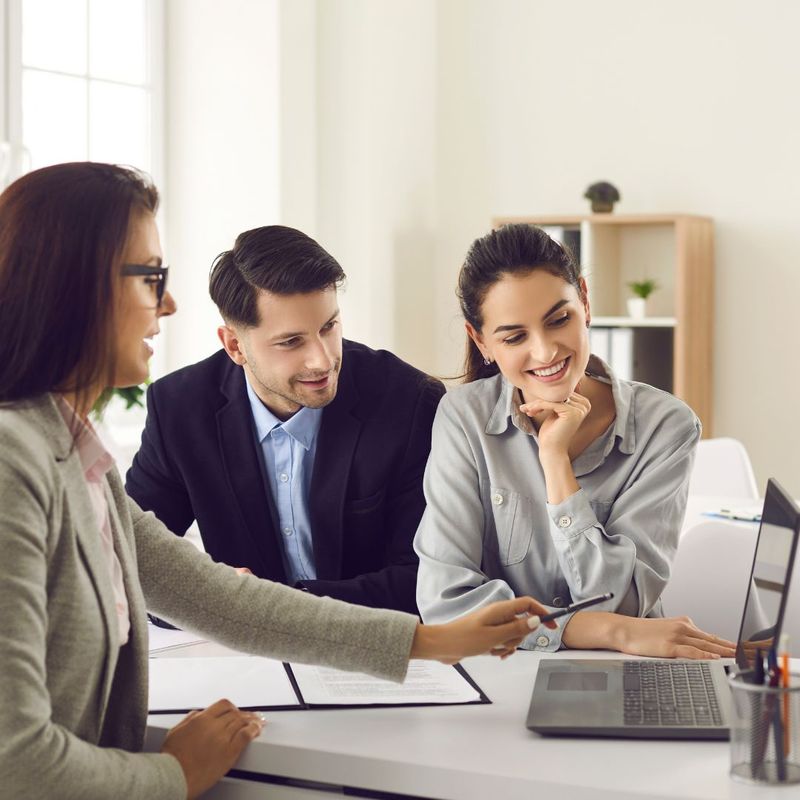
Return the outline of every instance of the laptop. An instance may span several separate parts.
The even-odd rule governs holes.
[[[558,659],[540,660],[526,726],[543,735],[683,739],[728,739],[731,699],[726,666],[718,661],[699,661],[664,659]],[[756,647],[765,652],[779,640],[800,531],[800,509],[775,480],[768,483],[736,649],[736,670],[753,670]]]

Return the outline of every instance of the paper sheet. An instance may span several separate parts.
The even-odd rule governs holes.
[[[148,649],[151,654],[177,648],[185,647],[189,645],[206,641],[197,635],[181,630],[176,630],[161,628],[148,622]]]
[[[462,703],[479,701],[480,695],[459,672],[450,666],[436,662],[411,660],[405,682],[401,684],[375,678],[362,673],[355,673],[308,665],[292,664],[292,670],[304,699],[309,705],[359,705],[382,704],[449,703]]]
[[[239,707],[300,706],[296,694],[282,662],[266,658],[245,656],[229,656],[202,658],[179,658],[162,657],[150,659],[149,711],[160,711],[204,708],[224,697]]]

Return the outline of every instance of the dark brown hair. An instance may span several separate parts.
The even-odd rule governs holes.
[[[568,249],[554,240],[542,229],[528,224],[509,224],[497,229],[474,241],[467,254],[459,275],[457,292],[463,317],[479,332],[483,327],[482,305],[486,295],[493,285],[507,275],[525,276],[537,269],[543,269],[561,278],[575,287],[580,297],[584,299],[580,281],[580,269]],[[479,350],[471,338],[467,337],[463,382],[469,382],[497,374],[498,370],[496,363],[486,365]]]
[[[260,322],[257,304],[258,292],[262,290],[281,295],[308,293],[339,286],[345,279],[345,274],[338,262],[314,240],[296,229],[283,226],[265,226],[241,233],[236,239],[233,249],[221,253],[212,264],[209,279],[209,289],[211,297],[226,322],[251,327],[257,326]]]
[[[131,168],[88,162],[58,164],[31,172],[11,184],[0,197],[0,401],[14,402],[50,391],[76,392],[82,402],[97,384],[108,385],[113,377],[113,338],[115,283],[134,214],[157,211],[158,192],[146,176]]]

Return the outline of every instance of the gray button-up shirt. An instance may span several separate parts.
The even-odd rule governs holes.
[[[552,610],[599,593],[614,592],[614,599],[595,608],[637,616],[661,616],[660,596],[668,580],[685,511],[689,478],[701,424],[689,407],[672,395],[645,384],[618,380],[604,363],[592,355],[586,373],[611,384],[616,411],[616,420],[572,462],[581,490],[557,505],[548,504],[544,475],[538,456],[538,439],[529,419],[519,411],[519,392],[499,375],[454,388],[441,400],[433,426],[432,447],[424,479],[427,507],[414,540],[420,560],[416,600],[425,623],[446,622],[494,601],[530,594]],[[540,627],[525,640],[523,648],[557,651],[568,616],[561,619],[557,631]]]

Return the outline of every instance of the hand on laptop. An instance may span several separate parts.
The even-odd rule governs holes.
[[[715,659],[721,657],[733,657],[735,653],[735,643],[705,632],[698,628],[689,617],[659,618],[636,618],[617,615],[619,619],[619,651],[635,655],[668,658],[701,659]]]
[[[566,648],[587,649],[609,649],[634,655],[666,658],[711,659],[722,657],[733,657],[735,653],[735,643],[700,630],[689,617],[657,618],[639,618],[608,612],[581,611],[575,614],[567,624],[562,636],[562,643]]]
[[[411,657],[435,660],[450,664],[455,663],[465,657],[489,652],[502,658],[508,657],[531,631],[531,623],[536,616],[534,628],[538,626],[538,617],[547,614],[547,609],[531,597],[519,597],[511,600],[496,602],[449,623],[438,625],[418,625],[412,646]],[[551,621],[542,623],[549,628],[556,628],[556,622]]]

